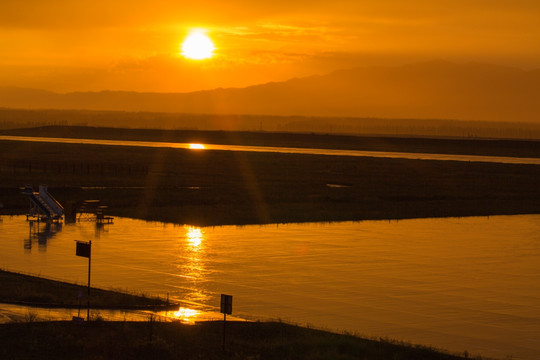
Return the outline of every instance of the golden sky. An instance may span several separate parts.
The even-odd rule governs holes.
[[[207,0],[187,1],[87,0],[1,0],[0,5],[0,86],[15,86],[39,88],[61,92],[76,91],[122,90],[172,92],[182,92],[224,87],[238,87],[330,72],[337,69],[376,65],[396,65],[435,59],[463,62],[472,61],[487,62],[527,68],[540,68],[540,1],[536,0],[369,0],[281,0],[265,1],[231,0],[227,1]],[[201,61],[187,60],[180,55],[180,43],[192,28],[205,28],[217,47],[216,54],[212,59]]]

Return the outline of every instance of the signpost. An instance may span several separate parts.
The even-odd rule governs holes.
[[[226,320],[226,316],[227,314],[231,315],[232,313],[232,295],[229,295],[221,294],[221,310],[220,312],[224,314],[223,332],[222,349],[224,352],[225,348],[225,340]]]
[[[89,321],[90,305],[90,296],[91,262],[91,241],[86,242],[80,241],[76,241],[76,256],[87,257],[88,259],[88,279],[87,302],[87,321]]]
[[[232,313],[232,296],[230,295],[221,294],[221,313],[223,313],[226,320],[226,316],[227,314],[231,315]]]
[[[81,318],[80,315],[81,307],[82,291],[83,290],[79,289],[77,299],[78,297],[78,314],[77,316],[73,316],[72,321],[75,323],[84,323],[84,318]]]

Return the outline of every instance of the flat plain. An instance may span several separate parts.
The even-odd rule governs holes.
[[[2,214],[21,214],[27,211],[28,205],[20,189],[26,184],[48,184],[50,192],[63,204],[77,205],[88,199],[99,199],[109,215],[204,226],[210,225],[389,219],[459,216],[477,216],[540,213],[540,166],[475,162],[418,160],[360,157],[179,149],[0,141],[0,200],[4,205]],[[336,136],[332,135],[142,130],[105,128],[47,127],[1,132],[10,135],[95,138],[176,142],[350,149],[382,151],[444,153],[505,156],[540,157],[540,142],[535,141]]]

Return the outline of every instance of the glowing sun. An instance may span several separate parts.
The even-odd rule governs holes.
[[[197,30],[190,33],[184,40],[181,45],[181,55],[188,59],[197,60],[201,60],[211,58],[214,54],[215,46],[212,40],[206,35],[204,31]]]

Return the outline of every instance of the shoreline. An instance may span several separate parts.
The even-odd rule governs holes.
[[[56,309],[60,308],[67,309],[85,308],[87,300],[86,293],[87,287],[83,285],[49,279],[43,277],[15,272],[0,268],[0,280],[2,284],[0,288],[0,303],[34,307]],[[91,309],[102,310],[167,310],[179,308],[180,304],[170,303],[162,299],[130,294],[122,292],[91,287],[90,295]],[[80,292],[81,298],[77,297]]]
[[[446,351],[426,346],[416,345],[385,339],[376,340],[363,338],[359,336],[314,329],[278,322],[267,321],[263,322],[227,321],[228,340],[227,347],[231,352],[222,353],[220,343],[223,321],[208,321],[196,322],[196,326],[182,324],[178,321],[164,322],[150,318],[146,321],[108,321],[98,316],[83,326],[69,321],[39,321],[30,313],[22,320],[0,324],[0,344],[7,342],[16,342],[22,346],[0,346],[0,354],[4,358],[10,358],[22,352],[29,337],[16,335],[21,327],[26,331],[30,330],[34,335],[39,334],[40,344],[52,344],[63,351],[69,351],[70,347],[64,340],[66,334],[75,331],[89,332],[86,336],[87,343],[93,348],[92,352],[109,349],[113,341],[103,345],[100,339],[104,333],[111,338],[126,332],[132,333],[130,340],[122,342],[122,346],[129,350],[133,346],[138,347],[141,342],[151,346],[155,352],[160,343],[154,343],[152,338],[161,339],[165,338],[165,334],[173,334],[179,331],[184,333],[200,345],[194,350],[196,355],[211,358],[228,358],[234,348],[235,354],[232,358],[237,358],[237,353],[249,352],[249,357],[258,354],[270,359],[281,359],[283,354],[276,357],[266,357],[268,351],[285,348],[288,353],[299,346],[304,349],[293,358],[319,358],[321,351],[337,352],[343,358],[356,358],[360,352],[365,352],[364,359],[441,359],[454,360],[468,358],[451,354]],[[53,282],[62,287],[71,289],[81,286],[29,275],[24,275],[0,269],[0,277],[4,286],[2,290],[4,295],[6,286],[9,293],[14,293],[10,285],[28,282],[35,284],[39,282],[49,286]],[[177,342],[180,337],[167,335],[163,344],[167,350],[172,346],[179,346]],[[92,306],[91,309],[141,310],[133,308],[99,307]],[[184,358],[185,352],[180,356],[172,354],[171,359]],[[31,304],[25,303],[29,307],[38,307],[42,305],[38,303]],[[9,304],[15,302],[6,302],[2,294],[0,302]],[[42,350],[34,344],[33,347],[39,354]],[[14,282],[6,281],[6,277],[15,278]],[[115,292],[120,295],[134,297],[132,295]],[[93,293],[104,290],[92,288]],[[204,349],[210,349],[211,354],[206,353]],[[336,355],[328,355],[329,360]],[[343,349],[344,342],[349,344]],[[144,310],[152,310],[145,306]],[[199,332],[204,331],[204,335]]]
[[[108,310],[133,311],[137,310],[160,311],[164,311],[177,309],[180,305],[178,304],[170,304],[168,305],[132,305],[134,306],[126,305],[105,305],[91,306],[91,310]],[[46,309],[76,309],[80,306],[72,304],[64,305],[65,304],[46,303],[17,301],[1,300],[0,298],[0,303],[5,304],[39,308]],[[86,309],[85,304],[81,304],[81,309]]]
[[[128,213],[112,211],[107,214],[115,217],[126,218],[149,222],[156,222],[172,224],[183,226],[209,227],[230,226],[236,226],[240,227],[247,226],[254,226],[258,225],[262,226],[275,225],[322,223],[329,223],[375,221],[399,221],[421,219],[434,219],[480,217],[515,216],[540,215],[540,211],[536,212],[517,212],[501,210],[500,212],[481,213],[459,212],[455,214],[442,215],[438,216],[432,215],[404,216],[387,217],[383,216],[379,217],[375,216],[360,218],[347,218],[299,220],[289,220],[266,222],[257,221],[255,222],[242,222],[238,221],[232,222],[201,222],[183,223],[167,219],[166,217],[153,218],[148,216],[142,217],[133,216]],[[24,216],[28,215],[24,211],[10,212],[0,211],[0,216]],[[41,223],[47,223],[47,220],[42,220]],[[65,224],[65,219],[59,223]]]

